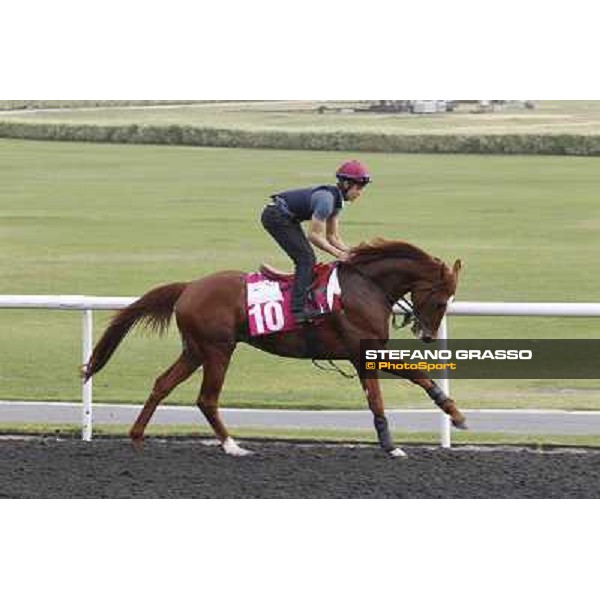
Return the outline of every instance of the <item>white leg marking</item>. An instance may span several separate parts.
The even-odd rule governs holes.
[[[390,451],[389,454],[390,456],[396,458],[408,458],[408,456],[401,448],[397,447]]]
[[[242,448],[230,437],[227,437],[222,444],[222,447],[226,454],[234,456],[245,456],[253,453]]]

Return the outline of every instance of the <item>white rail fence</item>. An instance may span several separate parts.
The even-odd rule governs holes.
[[[114,310],[126,307],[137,299],[136,297],[112,297],[61,295],[48,296],[34,295],[0,295],[0,308],[27,309],[77,310],[82,312],[82,362],[87,364],[93,348],[93,310]],[[600,303],[544,303],[474,302],[461,301],[450,304],[447,315],[474,316],[505,316],[550,317],[600,317]],[[92,378],[87,382],[82,384],[82,439],[89,442],[92,438]],[[451,446],[451,424],[448,415],[440,414],[440,445],[446,448]],[[437,336],[442,339],[449,339],[447,316],[442,322]],[[449,379],[443,379],[438,382],[446,394],[450,394]]]

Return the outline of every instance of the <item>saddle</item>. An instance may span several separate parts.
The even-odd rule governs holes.
[[[268,280],[275,281],[292,286],[294,279],[294,273],[290,272],[282,271],[266,263],[261,263],[259,270],[260,274],[264,276]],[[309,289],[314,290],[320,287],[326,288],[329,276],[334,267],[335,263],[317,263],[313,269],[313,279]]]
[[[294,272],[285,272],[275,268],[270,265],[266,263],[261,264],[259,269],[260,273],[264,275],[268,279],[272,280],[279,281],[291,282],[294,277]]]
[[[280,271],[267,264],[262,264],[258,272],[246,273],[245,277],[246,289],[246,306],[250,336],[263,335],[291,330],[300,327],[294,318],[291,311],[291,299],[294,277],[293,273]],[[307,301],[312,308],[324,315],[341,310],[341,293],[337,277],[337,262],[325,264],[316,264],[313,273],[313,280]]]

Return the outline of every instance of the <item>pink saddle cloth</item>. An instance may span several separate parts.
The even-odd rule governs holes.
[[[292,330],[300,327],[293,317],[291,310],[291,302],[293,279],[293,275],[263,272],[248,272],[245,277],[246,285],[246,305],[250,336],[265,335]],[[318,263],[314,269],[314,278],[309,297],[309,305],[324,315],[341,310],[341,293],[337,276],[337,262],[325,264]]]

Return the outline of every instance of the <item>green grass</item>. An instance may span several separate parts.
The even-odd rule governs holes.
[[[346,154],[306,152],[80,144],[0,140],[0,294],[43,294],[138,295],[163,282],[192,279],[215,270],[233,268],[252,270],[264,259],[286,268],[289,262],[261,228],[258,216],[268,194],[288,187],[326,181]],[[597,159],[560,157],[501,157],[402,155],[361,155],[370,167],[376,182],[356,205],[347,209],[342,216],[342,234],[351,244],[377,236],[409,240],[449,262],[460,256],[465,264],[457,300],[534,301],[599,301],[600,170]],[[0,399],[77,400],[80,394],[76,369],[80,359],[81,316],[76,313],[5,309],[0,312]],[[359,383],[313,369],[311,362],[277,358],[242,346],[236,353],[222,397],[224,406],[340,408],[357,408],[365,405]],[[546,381],[453,381],[453,395],[464,408],[533,407],[588,409],[600,408],[599,381]],[[132,334],[94,382],[95,401],[143,402],[155,377],[177,356],[179,341],[174,331],[164,340]],[[452,337],[506,337],[589,338],[598,336],[598,320],[586,319],[456,317],[450,320]],[[429,399],[406,382],[384,381],[386,404],[391,407],[430,407]],[[197,394],[198,379],[195,375],[167,400],[173,403],[192,403]],[[95,312],[95,334],[104,330],[109,314]]]
[[[323,132],[330,131],[382,132],[393,134],[472,134],[565,133],[600,134],[600,101],[537,101],[535,111],[509,105],[501,110],[484,114],[474,113],[474,105],[462,105],[456,112],[432,115],[392,114],[333,112],[318,115],[317,108],[323,105],[334,107],[364,107],[370,103],[311,101],[265,101],[260,102],[220,102],[156,108],[150,107],[120,107],[116,106],[55,111],[41,110],[34,112],[5,112],[0,114],[0,120],[53,123],[61,122],[111,125],[134,124],[149,125],[165,125],[174,124],[204,127],[256,130],[307,131]]]
[[[524,435],[520,434],[459,432],[453,434],[452,441],[453,447],[469,445],[515,445],[542,448],[557,446],[579,446],[596,447],[600,446],[600,436],[584,435]],[[239,440],[252,440],[313,441],[337,443],[358,443],[377,444],[375,433],[355,430],[307,429],[287,429],[231,428],[232,435]],[[68,424],[22,424],[16,423],[4,424],[0,423],[0,436],[14,435],[55,437],[81,439],[81,427]],[[200,439],[214,440],[214,433],[206,426],[171,426],[149,425],[146,431],[147,438]],[[416,444],[439,445],[439,432],[425,433],[406,432],[395,428],[393,435],[395,443],[405,445]],[[128,427],[117,425],[96,425],[94,429],[94,438],[122,438],[128,440]]]

